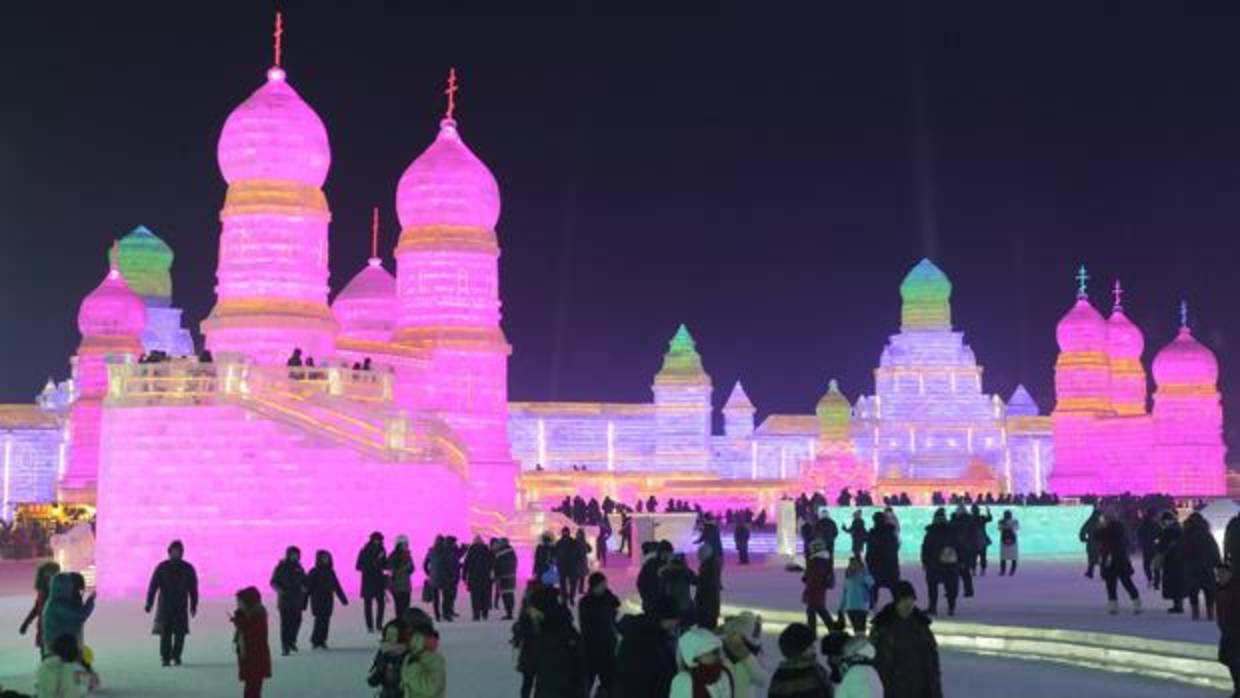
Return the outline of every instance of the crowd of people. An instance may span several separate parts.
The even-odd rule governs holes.
[[[83,509],[69,508],[63,512],[63,516],[55,518],[38,518],[20,513],[8,521],[0,520],[0,559],[15,560],[43,558],[52,556],[51,543],[52,536],[64,533],[78,523],[89,523],[93,529],[94,521],[93,517]]]

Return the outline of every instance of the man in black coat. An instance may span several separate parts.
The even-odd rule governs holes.
[[[749,527],[743,520],[738,519],[735,527],[733,536],[739,562],[742,565],[749,565],[749,542],[751,534]]]
[[[584,551],[580,551],[578,543],[574,540],[568,527],[563,527],[560,538],[555,544],[555,563],[558,569],[560,577],[560,592],[564,604],[571,607],[575,601],[574,594],[575,582],[578,575],[579,560]]]
[[[972,573],[977,554],[976,535],[972,517],[963,505],[959,505],[951,517],[949,524],[952,528],[956,551],[959,558],[957,573],[963,584],[964,598],[971,598],[974,594]]]
[[[505,612],[504,620],[512,620],[515,601],[515,594],[517,570],[517,557],[515,551],[506,538],[501,538],[496,543],[494,550],[494,560],[493,571],[500,598],[504,606]]]
[[[1161,568],[1153,563],[1157,553],[1157,547],[1156,543],[1160,528],[1157,518],[1157,512],[1151,508],[1142,513],[1136,533],[1142,557],[1142,567],[1147,583],[1147,588],[1160,589],[1161,579]]]
[[[642,604],[643,610],[649,612],[658,598],[662,596],[662,590],[660,572],[665,565],[669,562],[673,552],[672,546],[666,541],[655,542],[649,541],[642,544],[643,560],[636,585]]]
[[[372,532],[367,544],[359,551],[354,569],[361,573],[361,596],[363,601],[365,621],[368,633],[372,632],[383,627],[385,611],[387,579],[386,575],[387,559],[382,532]]]
[[[158,594],[158,607],[155,618],[153,632],[160,636],[160,653],[163,667],[172,664],[181,665],[185,638],[189,631],[189,617],[196,615],[198,600],[198,586],[195,568],[183,559],[184,547],[180,540],[175,540],[168,547],[168,559],[156,566],[149,583],[145,606],[146,613],[150,613]]]
[[[949,615],[954,615],[958,589],[960,562],[955,532],[948,523],[945,512],[941,506],[935,511],[932,522],[925,530],[921,552],[921,560],[926,579],[929,599],[928,614],[937,615],[938,587],[942,584],[947,599]]]
[[[903,581],[897,586],[896,601],[885,606],[874,618],[871,639],[876,651],[874,665],[882,681],[884,694],[888,698],[942,698],[940,665],[936,639],[930,628],[932,621],[927,615],[917,608],[915,591],[910,583]]]
[[[443,614],[445,619],[449,621],[454,620],[457,615],[455,611],[455,603],[462,571],[462,560],[466,548],[458,543],[455,536],[446,536],[442,551],[443,571]],[[440,586],[438,580],[435,585]]]
[[[694,604],[696,611],[697,626],[713,631],[717,626],[720,613],[722,581],[722,557],[716,554],[713,546],[705,542],[698,548],[699,563]]]
[[[494,569],[494,558],[490,550],[480,536],[476,536],[465,555],[463,572],[467,589],[469,589],[472,617],[475,622],[488,619],[491,601],[492,577]]]
[[[348,602],[334,570],[333,560],[329,550],[317,550],[315,564],[307,576],[306,585],[311,612],[314,620],[311,637],[312,648],[326,650],[331,618],[334,610],[334,601],[338,598],[342,605],[348,606]]]
[[[669,695],[671,683],[678,670],[675,641],[679,615],[675,602],[668,597],[658,597],[651,609],[638,616],[626,616],[619,621],[618,630],[621,637],[616,657],[613,698],[653,698]]]
[[[307,601],[306,574],[300,562],[300,549],[295,546],[288,546],[284,557],[274,570],[269,583],[277,595],[277,604],[280,620],[280,633],[282,652],[284,656],[297,651],[297,639]]]
[[[880,589],[887,589],[895,601],[896,586],[900,579],[898,552],[899,545],[894,526],[887,521],[883,512],[874,512],[872,519],[872,526],[868,534],[865,555],[865,565],[875,581],[871,591],[870,608],[876,606]]]
[[[586,695],[590,695],[596,678],[604,694],[611,695],[614,672],[614,660],[616,647],[615,624],[620,601],[607,587],[607,577],[597,571],[588,578],[589,589],[581,598],[578,605],[578,617],[581,630],[583,657],[585,668],[585,683]]]

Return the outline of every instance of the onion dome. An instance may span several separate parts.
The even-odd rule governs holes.
[[[828,390],[818,402],[815,410],[823,438],[830,440],[839,440],[847,438],[852,415],[852,407],[847,398],[840,391],[836,380],[832,379],[829,383]]]
[[[1122,288],[1117,280],[1114,290],[1115,301],[1111,315],[1107,321],[1107,331],[1106,350],[1108,355],[1114,359],[1140,359],[1144,349],[1144,338],[1141,332],[1124,313],[1122,303]]]
[[[171,303],[172,287],[170,271],[174,256],[172,249],[162,240],[146,227],[139,225],[119,241],[117,265],[128,286],[143,299],[147,305],[166,307]]]
[[[1018,385],[1011,396],[1007,404],[1006,414],[1010,417],[1024,417],[1039,416],[1039,411],[1038,406],[1026,388],[1022,385]]]
[[[1056,327],[1056,338],[1061,353],[1096,352],[1105,352],[1107,343],[1107,324],[1103,317],[1089,302],[1086,284],[1089,278],[1087,271],[1082,264],[1077,274],[1078,288],[1076,304],[1061,318]]]
[[[396,296],[396,279],[383,267],[380,259],[372,257],[365,268],[353,277],[332,303],[332,311],[340,325],[341,334],[346,337],[386,341],[390,339],[394,324]]]
[[[145,328],[146,318],[146,307],[141,298],[131,290],[116,265],[114,256],[113,266],[101,284],[84,298],[79,308],[77,320],[79,330],[84,338],[99,337],[115,337],[140,338]]]
[[[492,173],[461,139],[454,120],[446,117],[440,123],[440,130],[434,142],[409,165],[398,182],[396,206],[402,228],[438,225],[476,228],[493,230],[500,214],[500,198],[498,185]]]
[[[224,179],[230,183],[251,180],[274,180],[291,181],[317,188],[323,185],[329,168],[331,157],[326,130],[320,118],[287,82],[284,71],[277,66],[267,71],[267,82],[236,108],[226,120],[218,142],[217,157]]]
[[[740,381],[737,381],[728,399],[723,408],[725,412],[730,411],[747,411],[752,412],[755,408],[744,389]]]
[[[1196,340],[1187,324],[1187,318],[1183,317],[1179,333],[1173,341],[1159,351],[1154,360],[1152,368],[1155,381],[1159,386],[1182,385],[1215,385],[1218,377],[1218,362],[1213,352]],[[1181,312],[1186,316],[1186,309]]]
[[[952,286],[946,275],[929,259],[923,259],[907,274],[900,286],[900,293],[902,300],[902,330],[933,329],[951,329],[951,314],[950,301]]]

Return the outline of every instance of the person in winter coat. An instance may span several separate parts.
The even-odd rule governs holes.
[[[539,544],[535,547],[534,558],[533,577],[536,579],[541,579],[551,566],[555,564],[555,545],[553,537],[550,532],[545,532],[541,535]]]
[[[42,625],[41,621],[43,609],[49,597],[51,581],[60,571],[60,566],[54,562],[46,562],[37,567],[34,586],[36,593],[36,597],[32,607],[19,627],[19,634],[25,635],[32,623],[36,629],[34,640],[35,647],[40,653],[41,659],[45,654],[43,648]]]
[[[673,552],[672,546],[664,540],[657,543],[648,541],[642,545],[642,562],[636,585],[642,604],[642,609],[648,611],[663,592],[660,580],[660,574],[663,568],[670,562]]]
[[[708,513],[702,516],[702,529],[699,536],[694,542],[698,545],[710,545],[714,550],[721,567],[724,563],[724,554],[721,531],[717,521],[712,514]]]
[[[1233,696],[1240,695],[1240,584],[1235,581],[1229,564],[1223,563],[1218,566],[1216,573],[1216,621],[1220,631],[1218,650],[1218,661],[1227,667],[1233,683]]]
[[[84,635],[84,624],[94,611],[96,595],[92,594],[83,601],[82,594],[84,583],[79,583],[80,576],[75,573],[58,573],[51,580],[48,600],[43,609],[40,621],[41,623],[44,654],[51,654],[53,642],[62,635],[73,635],[81,648]]]
[[[252,586],[241,590],[236,594],[237,610],[230,618],[234,628],[234,646],[238,663],[238,676],[244,687],[244,698],[260,698],[264,681],[272,676],[272,666],[270,650],[268,642],[268,626],[266,610],[262,604],[259,590]]]
[[[470,593],[472,619],[476,622],[488,619],[491,605],[492,579],[494,568],[494,558],[489,547],[485,544],[480,536],[475,536],[465,555],[463,572],[467,589]]]
[[[657,597],[650,608],[639,615],[622,617],[617,624],[620,641],[617,650],[613,698],[655,698],[668,695],[671,683],[678,670],[675,646],[676,631],[680,624],[677,608],[671,598]]]
[[[976,565],[977,550],[974,524],[971,516],[963,505],[959,505],[952,515],[949,524],[952,530],[958,559],[957,573],[963,585],[963,596],[970,599],[974,594],[972,570]]]
[[[834,633],[822,639],[822,654],[827,659],[831,672],[833,687],[833,698],[883,698],[884,692],[881,679],[874,664],[876,654],[876,650],[866,637],[859,636],[851,638],[845,634]]]
[[[368,674],[367,684],[373,688],[378,689],[375,698],[404,698],[403,690],[400,684],[403,667],[409,648],[402,636],[409,629],[403,620],[396,618],[383,627],[381,643]]]
[[[158,604],[152,632],[160,637],[160,654],[163,667],[172,664],[181,665],[185,638],[189,631],[189,619],[196,614],[198,602],[198,583],[195,568],[183,559],[184,545],[178,539],[168,546],[168,558],[157,565],[149,582],[144,611],[150,613],[158,595]]]
[[[885,606],[874,618],[871,640],[876,650],[874,662],[882,681],[885,698],[943,698],[937,642],[931,629],[931,618],[916,607],[916,595],[912,585],[905,581],[900,583],[896,601]]]
[[[1230,565],[1234,562],[1240,562],[1240,513],[1230,519],[1227,524],[1224,532],[1223,547],[1223,553],[1224,561]]]
[[[365,622],[368,634],[384,626],[387,586],[387,557],[382,532],[372,532],[366,545],[359,551],[354,568],[361,574],[361,582],[360,595],[363,601]]]
[[[442,596],[442,614],[445,621],[451,622],[456,619],[455,602],[461,577],[462,561],[464,550],[458,543],[454,536],[446,536],[439,552],[440,563],[438,569],[438,575],[435,580],[435,586]]]
[[[792,623],[780,634],[778,643],[783,660],[770,678],[770,686],[767,694],[769,698],[831,698],[831,684],[830,677],[816,659],[816,634],[809,626],[798,623]]]
[[[984,577],[988,564],[988,550],[993,542],[987,530],[987,526],[994,519],[988,506],[984,516],[979,506],[975,503],[970,510],[970,522],[972,526],[972,533],[975,543],[974,550],[976,555],[971,561],[973,565],[972,570]]]
[[[580,547],[568,527],[562,527],[560,538],[556,541],[554,551],[554,561],[560,575],[560,593],[564,603],[571,606],[575,601],[576,578],[579,573],[579,559],[581,555]]]
[[[595,548],[598,564],[600,568],[605,568],[607,564],[608,549],[609,541],[612,535],[612,531],[609,519],[605,516],[601,519],[596,541]]]
[[[762,636],[761,617],[744,610],[741,614],[728,618],[722,627],[722,637],[724,665],[732,675],[735,698],[755,698],[762,695],[771,677],[760,661],[762,650]]]
[[[1129,555],[1128,541],[1124,524],[1115,516],[1105,514],[1099,517],[1099,525],[1095,532],[1095,536],[1098,541],[1099,569],[1105,583],[1108,600],[1108,612],[1113,615],[1118,613],[1117,582],[1122,583],[1132,602],[1135,614],[1141,613],[1141,602],[1138,591],[1132,581],[1133,569]]]
[[[596,571],[589,577],[589,587],[578,603],[578,618],[580,627],[583,664],[585,677],[584,684],[587,696],[592,691],[596,678],[603,693],[610,695],[614,673],[614,660],[616,645],[616,617],[620,604],[619,599],[609,590],[606,576]]]
[[[672,681],[668,698],[735,698],[735,679],[722,660],[722,646],[719,637],[704,628],[693,628],[682,635],[677,642],[677,652],[680,663],[680,670]]]
[[[36,676],[37,698],[84,698],[91,690],[95,681],[94,671],[83,661],[77,639],[72,635],[62,635],[51,643],[52,651],[41,663]]]
[[[1096,531],[1100,526],[1101,511],[1095,508],[1079,530],[1078,539],[1086,545],[1087,565],[1086,577],[1093,578],[1094,570],[1098,563],[1098,542],[1095,536]]]
[[[751,532],[749,527],[744,520],[739,520],[735,526],[733,536],[739,564],[744,565],[748,565],[750,561],[749,550],[749,544],[751,536]]]
[[[1147,584],[1147,589],[1159,589],[1161,581],[1160,576],[1160,569],[1154,564],[1157,553],[1156,542],[1160,528],[1157,519],[1156,511],[1152,508],[1142,512],[1136,533],[1142,558],[1142,568]]]
[[[867,539],[867,531],[863,518],[862,511],[858,509],[854,511],[850,525],[845,530],[851,536],[851,548],[853,556],[860,556],[863,554]]]
[[[334,602],[337,598],[343,606],[347,606],[348,602],[334,570],[332,556],[328,550],[316,550],[315,565],[307,575],[306,584],[312,616],[314,620],[311,638],[312,648],[326,650],[331,618],[334,608]]]
[[[423,613],[411,614],[409,648],[401,674],[401,685],[404,692],[404,698],[444,698],[447,694],[447,674],[445,658],[438,650],[439,636],[429,618]]]
[[[899,550],[899,543],[896,529],[885,513],[875,512],[872,518],[872,526],[869,532],[867,546],[864,560],[866,567],[874,579],[874,585],[871,590],[870,609],[874,608],[877,604],[879,589],[886,588],[894,601],[896,584],[900,581]]]
[[[697,575],[689,568],[684,554],[678,553],[672,556],[671,560],[660,572],[660,580],[661,594],[673,600],[677,607],[684,625],[690,625],[696,618],[696,612],[693,600],[692,589],[698,582]]]
[[[446,539],[442,536],[437,536],[425,554],[422,561],[422,569],[426,579],[424,584],[423,601],[429,601],[432,605],[435,622],[443,620],[444,599],[445,591],[438,586],[445,579],[447,575],[444,569],[445,561],[443,551]],[[412,569],[412,557],[409,563]],[[399,539],[396,547],[400,547]],[[394,549],[393,558],[397,554]],[[392,573],[394,581],[396,575]],[[414,572],[411,568],[409,574]]]
[[[1193,512],[1185,521],[1183,538],[1184,564],[1187,596],[1191,607],[1192,619],[1197,621],[1200,617],[1200,607],[1199,594],[1204,596],[1207,619],[1213,620],[1215,609],[1215,569],[1222,561],[1217,544],[1204,517],[1199,512]]]
[[[866,635],[866,626],[874,585],[874,581],[859,557],[852,557],[849,562],[846,572],[839,605],[837,613],[842,624],[845,616],[858,636]]]
[[[802,578],[803,586],[802,602],[806,608],[807,627],[816,633],[817,618],[821,618],[828,629],[835,624],[827,607],[827,592],[831,585],[831,577],[833,573],[831,556],[822,540],[816,539],[810,543],[810,552]]]
[[[585,581],[589,574],[589,558],[594,548],[588,544],[585,529],[578,528],[574,540],[576,544],[576,569],[571,581],[573,585],[572,593],[574,598],[584,593]]]
[[[1006,574],[1015,575],[1019,556],[1019,546],[1018,542],[1019,528],[1019,521],[1014,518],[1010,510],[1005,510],[1003,516],[998,524],[1000,535],[1000,577]]]
[[[926,527],[921,550],[921,561],[925,576],[929,599],[928,614],[933,615],[937,614],[939,587],[943,586],[947,602],[949,615],[954,615],[957,597],[959,576],[960,560],[956,545],[956,535],[947,522],[944,510],[940,507],[934,514],[931,524]]]
[[[306,587],[306,574],[300,562],[300,550],[295,546],[291,546],[286,549],[285,557],[274,570],[269,583],[277,595],[277,607],[280,619],[280,635],[283,656],[298,651],[297,640],[307,600]]]
[[[722,584],[721,578],[722,570],[722,560],[713,545],[704,542],[698,548],[699,564],[694,601],[698,626],[712,631],[717,627],[720,613]]]
[[[540,581],[532,581],[526,587],[516,622],[513,623],[510,644],[517,652],[517,663],[516,668],[522,677],[520,692],[520,698],[531,698],[535,687],[536,669],[534,656],[535,645],[544,614],[532,602],[544,588]]]
[[[1160,517],[1162,528],[1156,540],[1156,548],[1157,552],[1156,563],[1162,570],[1162,595],[1164,599],[1171,601],[1172,605],[1168,613],[1180,614],[1184,612],[1183,603],[1186,596],[1188,583],[1186,571],[1183,541],[1183,530],[1173,512],[1165,511]]]
[[[541,615],[541,620],[537,625],[532,654],[535,677],[534,698],[586,698],[580,635],[574,627],[571,611],[561,604],[554,589],[545,589],[534,596],[531,603]]]
[[[504,620],[512,621],[515,602],[515,596],[517,569],[517,560],[516,553],[506,538],[500,538],[495,547],[493,569],[495,583],[505,611]]]
[[[410,609],[413,586],[412,580],[416,567],[412,556],[408,537],[402,534],[397,536],[395,546],[385,562],[390,575],[388,582],[393,600],[393,609],[394,617],[398,619],[404,619]],[[438,614],[438,605],[435,610]]]

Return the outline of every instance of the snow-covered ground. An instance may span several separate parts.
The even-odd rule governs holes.
[[[193,624],[182,668],[163,668],[158,663],[157,638],[149,635],[150,621],[138,602],[102,603],[85,632],[104,680],[102,695],[143,697],[168,696],[230,696],[239,694],[226,617],[231,605],[215,600],[205,602]],[[978,581],[978,597],[961,608],[962,620],[1053,627],[1075,627],[1210,643],[1218,637],[1212,625],[1167,616],[1157,604],[1144,617],[1108,616],[1101,610],[1102,583],[1083,579],[1075,564],[1029,564],[1016,579],[990,577]],[[1052,695],[1133,698],[1219,696],[1220,692],[1170,682],[1053,664],[944,652],[943,663],[946,696],[997,695],[1014,698]],[[363,680],[374,650],[373,638],[364,634],[358,603],[337,610],[329,653],[304,651],[297,657],[275,657],[275,675],[266,694],[273,696],[369,696]],[[494,620],[480,625],[468,622],[440,625],[449,670],[449,697],[517,696],[518,683],[505,622]],[[17,635],[16,627],[31,603],[27,590],[29,565],[0,564],[0,686],[31,692],[36,655],[30,638]],[[773,566],[742,569],[730,560],[725,572],[725,602],[794,609],[800,596],[798,577]],[[632,588],[632,569],[615,569],[611,575],[622,592]],[[778,654],[772,638],[768,638],[767,662],[773,664]],[[302,646],[308,646],[308,623],[303,629]]]

